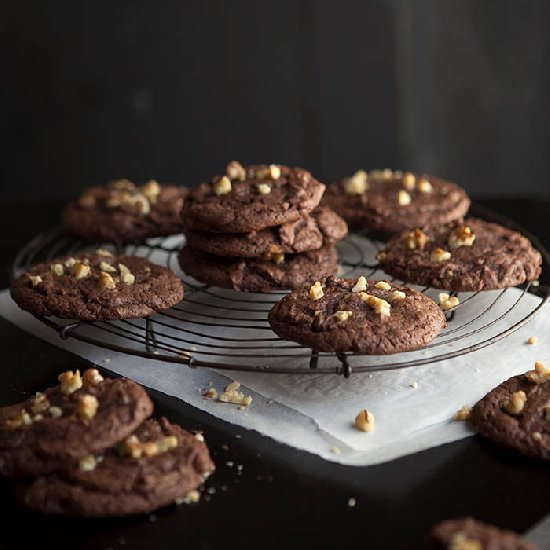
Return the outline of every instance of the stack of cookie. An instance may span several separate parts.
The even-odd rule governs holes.
[[[234,160],[228,166],[224,175],[215,176],[210,183],[203,183],[189,193],[182,210],[183,227],[187,242],[179,254],[180,265],[184,272],[207,284],[249,292],[261,292],[300,287],[320,277],[334,275],[338,269],[335,242],[347,235],[347,224],[341,217],[327,207],[317,208],[326,187],[305,170],[278,165],[253,165],[244,167]]]
[[[81,378],[79,371],[66,371],[59,376],[60,384],[37,393],[23,403],[0,408],[0,473],[9,483],[17,499],[25,506],[48,513],[76,516],[117,516],[147,512],[176,501],[197,501],[197,488],[215,468],[201,434],[193,435],[163,419],[150,419],[153,405],[144,388],[127,378],[104,379],[96,369],[88,369]]]

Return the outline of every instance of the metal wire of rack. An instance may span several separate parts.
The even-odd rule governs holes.
[[[109,248],[115,252],[141,256],[157,263],[163,263],[181,275],[185,290],[185,298],[177,306],[144,319],[92,322],[77,321],[69,322],[54,318],[36,317],[42,322],[58,332],[61,338],[72,338],[113,351],[195,367],[210,367],[222,370],[301,374],[341,374],[348,377],[353,373],[406,368],[446,360],[484,348],[511,334],[537,315],[550,299],[550,287],[527,284],[516,290],[507,289],[460,294],[460,305],[447,313],[448,326],[441,334],[422,350],[387,356],[374,356],[365,354],[316,352],[295,343],[280,340],[271,330],[266,317],[273,304],[284,295],[285,291],[262,294],[249,294],[202,285],[180,272],[176,256],[183,238],[171,237],[123,246],[106,243],[91,243],[77,240],[56,230],[32,239],[18,254],[13,265],[12,276],[16,276],[34,263],[97,248]],[[402,282],[386,276],[378,268],[375,257],[383,243],[353,232],[338,245],[342,276],[356,276]],[[550,255],[535,238],[511,221],[493,212],[475,205],[471,213],[526,234],[543,255],[543,271],[550,267]],[[438,293],[433,289],[414,287],[433,297]],[[543,299],[534,301],[527,298],[532,293]]]

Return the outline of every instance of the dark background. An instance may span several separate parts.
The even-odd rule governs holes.
[[[462,183],[473,196],[533,194],[550,196],[550,114],[550,1],[493,0],[251,1],[112,0],[87,2],[28,0],[0,2],[0,61],[2,80],[0,91],[0,198],[71,196],[85,186],[116,177],[194,185],[220,170],[233,158],[244,162],[278,162],[304,166],[325,181],[365,168],[389,167],[430,172]]]

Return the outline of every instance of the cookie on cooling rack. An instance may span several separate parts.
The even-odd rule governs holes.
[[[119,516],[149,512],[176,501],[194,500],[191,494],[215,468],[202,436],[196,436],[170,423],[164,418],[159,421],[147,419],[133,434],[99,456],[91,454],[75,465],[50,475],[39,477],[28,484],[16,486],[14,493],[24,506],[51,514],[96,517]]]
[[[181,232],[180,211],[188,190],[171,185],[159,185],[154,179],[140,186],[128,180],[116,180],[102,187],[98,186],[87,189],[79,198],[69,203],[62,212],[62,224],[66,231],[76,236],[91,240],[124,242],[174,234]]]
[[[492,390],[473,407],[470,419],[475,430],[483,436],[496,444],[516,450],[525,455],[550,461],[550,371],[542,363],[537,361],[535,365],[535,369],[522,375],[512,377]]]
[[[13,478],[18,478],[44,474],[58,470],[91,454],[100,454],[134,432],[138,427],[153,412],[153,404],[142,387],[128,378],[104,379],[96,369],[88,369],[80,377],[80,372],[66,371],[59,376],[60,384],[43,392],[39,392],[24,402],[16,405],[0,408],[0,474]]]
[[[383,252],[379,254],[380,266],[385,272],[403,281],[443,289],[458,291],[475,291],[509,287],[535,280],[541,272],[541,255],[531,244],[528,239],[516,232],[496,224],[473,218],[469,218],[462,222],[440,225],[434,225],[401,233],[390,240]]]
[[[33,266],[13,281],[10,289],[12,298],[23,309],[36,315],[93,321],[100,320],[112,320],[144,317],[177,304],[183,297],[183,287],[179,278],[170,270],[152,263],[143,258],[131,256],[113,256],[107,251],[99,250],[94,253],[87,253],[61,258]]]
[[[430,223],[444,223],[460,219],[468,212],[470,201],[464,190],[455,184],[433,176],[399,172],[387,169],[371,171],[368,175],[364,170],[357,171],[354,175],[329,185],[323,197],[322,204],[329,206],[351,224],[364,230],[389,234]]]
[[[445,316],[435,302],[418,291],[383,281],[371,281],[364,278],[348,279],[329,277],[303,289],[294,291],[275,304],[267,316],[272,330],[283,339],[293,341],[317,351],[354,352],[369,354],[390,354],[418,349],[429,343],[446,325]]]
[[[328,245],[319,249],[294,255],[275,254],[269,259],[220,257],[211,255],[195,250],[188,246],[183,247],[179,255],[179,261],[181,268],[185,273],[206,284],[246,292],[265,292],[295,288],[302,286],[312,279],[322,276],[334,275],[338,270],[337,254],[334,245]]]
[[[302,214],[298,220],[262,230],[248,233],[236,234],[208,233],[195,231],[187,227],[184,220],[184,233],[186,237],[187,244],[193,248],[213,255],[235,257],[261,257],[274,254],[293,254],[318,249],[325,245],[334,243],[342,239],[347,233],[347,223],[337,214],[328,208],[321,207],[308,214]]]
[[[466,517],[443,521],[434,527],[431,533],[431,538],[435,548],[446,550],[450,549],[479,550],[487,549],[502,550],[536,550],[536,546],[525,540],[515,532],[498,528],[492,525],[481,522],[470,517]]]
[[[182,218],[188,228],[198,231],[225,233],[247,233],[253,231],[258,231],[285,223],[298,221],[304,213],[308,213],[318,205],[325,188],[324,184],[320,183],[308,172],[300,168],[290,168],[280,165],[250,165],[244,167],[234,160],[227,166],[225,175],[215,176],[210,183],[204,183],[190,191],[182,210]]]

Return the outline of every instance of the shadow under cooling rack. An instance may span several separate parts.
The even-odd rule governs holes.
[[[56,230],[35,238],[22,249],[15,261],[12,274],[16,275],[34,263],[101,247],[120,253],[141,256],[168,267],[180,275],[185,287],[185,298],[177,306],[144,319],[98,322],[68,322],[52,318],[38,317],[40,321],[58,332],[61,338],[72,338],[110,350],[189,366],[270,373],[317,374],[324,373],[348,376],[352,373],[405,368],[446,360],[475,351],[495,343],[518,329],[538,314],[550,298],[550,288],[528,284],[518,288],[456,294],[460,301],[457,307],[446,313],[448,325],[429,345],[419,350],[387,356],[379,356],[351,353],[319,353],[279,338],[272,332],[267,321],[268,310],[287,292],[275,292],[263,294],[243,293],[202,285],[182,273],[177,262],[177,253],[184,239],[180,235],[122,246],[102,242],[90,243],[74,239]],[[383,244],[360,234],[351,233],[338,246],[342,276],[380,279],[403,283],[386,275],[377,267],[376,254]],[[543,270],[549,269],[549,254],[535,238],[509,220],[493,212],[474,206],[472,214],[525,233],[543,254]],[[409,285],[437,300],[438,290]]]

